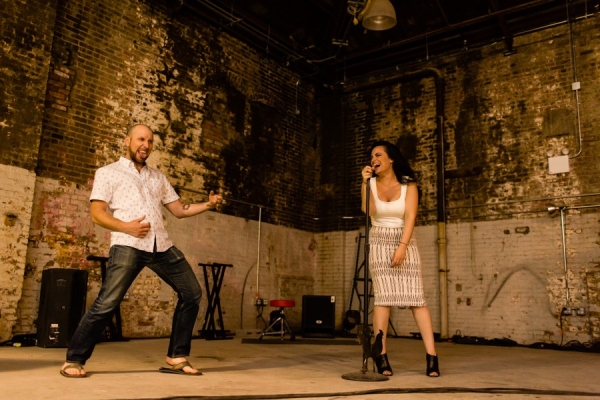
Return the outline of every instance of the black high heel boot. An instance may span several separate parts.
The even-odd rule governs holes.
[[[426,375],[430,377],[439,377],[440,375],[439,367],[438,363],[438,359],[437,355],[433,356],[427,353],[426,356],[427,364]],[[437,373],[437,375],[430,375],[433,373]]]
[[[378,373],[387,376],[392,376],[393,372],[388,360],[387,353],[385,354],[381,354],[375,358],[374,357],[375,365],[376,363]],[[389,374],[384,373],[389,371]]]

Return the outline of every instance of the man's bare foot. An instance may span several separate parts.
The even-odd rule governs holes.
[[[61,375],[72,378],[83,378],[88,377],[84,369],[82,364],[77,363],[65,362],[62,367],[60,371]]]
[[[184,357],[180,357],[176,358],[165,357],[167,358],[165,360],[168,365],[173,366],[183,362],[186,362],[188,360]],[[190,366],[184,366],[182,369],[184,373],[191,374],[199,374],[198,370]]]

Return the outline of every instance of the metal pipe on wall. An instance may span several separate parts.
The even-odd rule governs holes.
[[[569,33],[570,49],[572,70],[573,78],[572,85],[572,89],[574,92],[574,98],[576,111],[577,127],[578,140],[579,148],[576,154],[572,156],[569,156],[569,159],[577,158],[582,152],[583,140],[582,142],[581,121],[580,106],[579,91],[581,86],[577,76],[577,68],[575,52],[575,46],[573,36],[573,24],[574,22],[570,16],[569,9],[569,4],[567,3],[566,7],[567,15],[567,19],[569,27]]]
[[[552,213],[558,210],[560,214],[561,234],[562,247],[563,259],[563,266],[565,278],[565,292],[566,290],[565,299],[565,307],[568,311],[567,310],[569,316],[571,312],[570,307],[570,297],[569,282],[568,273],[567,254],[566,245],[565,222],[565,216],[564,214],[566,210],[571,209],[598,208],[600,205],[588,205],[584,206],[576,206],[572,207],[562,206],[548,206],[548,212]]]
[[[437,197],[438,207],[438,257],[439,273],[440,315],[440,334],[442,338],[449,338],[449,333],[448,297],[447,278],[448,271],[447,266],[447,250],[446,225],[445,173],[444,143],[443,124],[443,115],[438,115],[438,122],[438,193]]]
[[[262,208],[263,207],[259,207],[258,229],[257,245],[257,249],[256,278],[256,299],[260,298],[259,284],[260,264],[260,253],[261,231]]]
[[[570,296],[568,278],[567,256],[566,249],[565,225],[564,217],[564,213],[565,207],[559,207],[560,214],[561,230],[562,249],[563,257],[563,264],[565,277],[566,299],[566,306],[569,307],[570,305]]]

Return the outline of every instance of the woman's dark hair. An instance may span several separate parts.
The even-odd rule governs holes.
[[[390,159],[394,161],[392,165],[393,170],[398,180],[402,184],[406,184],[410,182],[418,182],[419,179],[409,164],[407,160],[401,153],[397,146],[385,140],[378,140],[373,143],[370,148],[368,154],[370,158],[374,148],[379,146],[384,147],[386,152]]]

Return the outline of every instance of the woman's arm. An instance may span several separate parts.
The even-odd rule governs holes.
[[[361,211],[366,214],[366,192],[367,186],[370,182],[370,178],[372,178],[372,170],[370,166],[366,166],[362,171],[361,196]],[[370,191],[369,211],[368,215],[370,216],[374,214],[376,210],[375,204],[374,203],[374,199],[372,191]]]
[[[418,209],[418,189],[416,183],[409,183],[407,188],[404,219],[404,224],[401,242],[399,243],[392,260],[392,266],[397,266],[403,263],[406,256],[406,250],[414,231]]]

